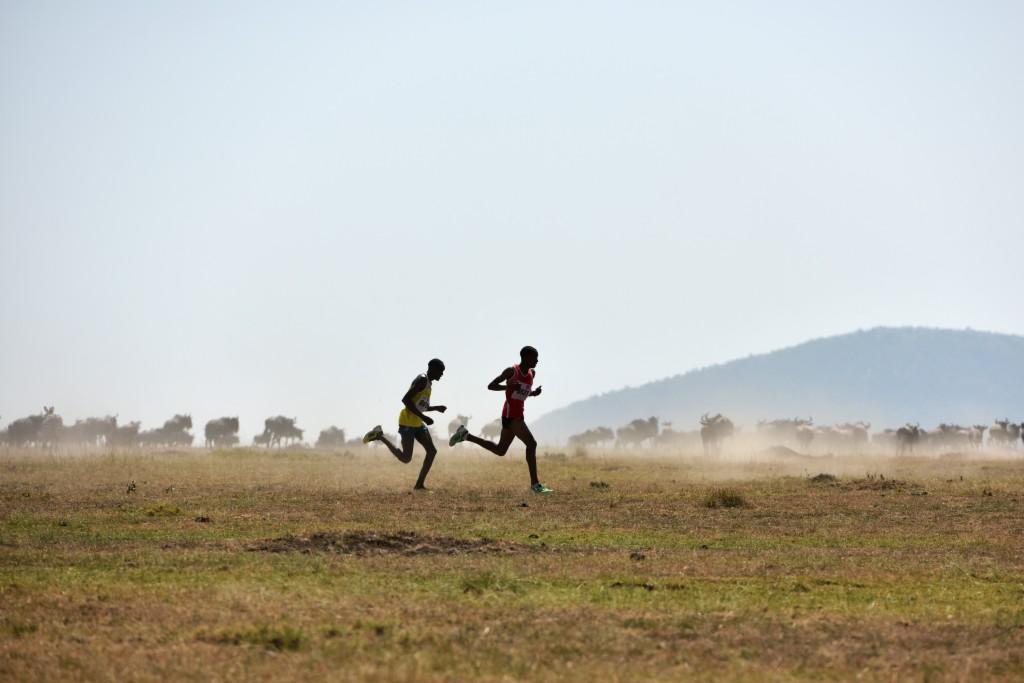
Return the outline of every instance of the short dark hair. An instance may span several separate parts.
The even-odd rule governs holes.
[[[524,357],[528,355],[534,355],[534,356],[538,355],[537,349],[528,345],[523,347],[520,351],[520,356]]]
[[[437,358],[432,358],[428,363],[428,367],[433,367],[438,366],[444,369],[445,365],[441,360]]]

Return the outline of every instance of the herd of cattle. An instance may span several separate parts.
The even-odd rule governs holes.
[[[950,451],[981,448],[987,443],[990,447],[1015,448],[1018,441],[1024,440],[1024,423],[1013,423],[1007,419],[997,420],[991,425],[963,426],[943,423],[930,432],[913,423],[871,434],[870,423],[861,422],[815,426],[811,418],[759,420],[755,430],[741,436],[762,446],[786,446],[805,452],[853,452],[870,446],[903,454],[917,450]],[[46,406],[41,413],[14,420],[0,434],[0,445],[49,448],[98,446],[116,448],[151,447],[188,447],[194,444],[192,417],[186,414],[175,415],[158,428],[141,431],[139,421],[119,424],[116,416],[81,419],[67,426],[52,406]],[[671,422],[662,422],[657,418],[637,419],[617,429],[597,427],[569,437],[569,445],[579,447],[672,447],[682,449],[702,447],[706,455],[718,455],[727,439],[740,437],[740,431],[728,417],[718,414],[711,416],[706,414],[699,419],[699,429],[676,431]],[[296,425],[296,419],[278,415],[264,420],[264,430],[253,438],[253,445],[269,447],[303,445],[304,430]],[[222,417],[207,421],[204,428],[205,446],[212,448],[232,447],[240,443],[238,417]],[[314,447],[328,449],[362,446],[360,438],[347,439],[344,429],[332,426],[320,432]],[[496,438],[501,432],[500,420],[494,420],[478,430],[486,438]],[[471,416],[459,415],[447,425],[450,436],[460,425],[468,425]],[[435,435],[435,442],[446,442]]]
[[[817,451],[823,453],[852,452],[873,446],[881,450],[891,450],[900,454],[911,453],[916,450],[947,451],[981,449],[987,442],[990,447],[1015,448],[1018,441],[1024,440],[1024,423],[1013,423],[1007,419],[997,420],[991,425],[973,425],[968,427],[945,423],[930,431],[923,429],[916,423],[871,434],[871,423],[861,422],[815,426],[812,418],[760,420],[754,432],[746,435],[746,440],[764,446],[786,446],[805,452]],[[688,431],[676,431],[670,422],[659,423],[659,418],[637,419],[616,430],[605,427],[597,427],[569,437],[570,446],[592,446],[640,447],[645,445],[690,448],[702,447],[705,454],[719,454],[726,439],[739,435],[739,430],[729,418],[720,414],[712,416],[706,414],[699,419],[699,429]]]
[[[45,406],[40,413],[17,419],[0,432],[0,444],[21,448],[36,447],[51,449],[63,447],[97,447],[126,448],[149,447],[187,447],[193,445],[195,438],[191,431],[194,425],[190,414],[178,414],[165,421],[161,427],[142,431],[137,421],[119,425],[117,416],[94,417],[77,420],[68,426],[52,406]],[[253,438],[252,445],[269,447],[302,445],[305,431],[297,426],[297,419],[278,415],[264,420],[264,430]],[[222,417],[207,421],[204,428],[205,446],[211,448],[221,448],[239,445],[239,417]],[[321,431],[315,443],[316,448],[334,448],[362,446],[361,438],[347,439],[344,429],[332,426]],[[496,420],[481,429],[484,435],[493,438],[500,434],[500,420]],[[460,415],[449,424],[449,436],[462,424],[468,424],[471,417]]]

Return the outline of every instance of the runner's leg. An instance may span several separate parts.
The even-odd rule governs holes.
[[[437,450],[433,442],[430,434],[428,430],[424,429],[418,431],[415,436],[416,440],[425,448],[426,452],[425,458],[418,478],[414,489],[425,489],[425,480],[434,460]]]
[[[499,456],[504,456],[515,437],[514,433],[509,429],[503,427],[500,436],[499,443],[495,444],[492,442],[475,436],[467,433],[466,440],[479,446]]]
[[[536,455],[537,445],[536,441],[528,427],[523,419],[519,419],[511,422],[509,428],[510,431],[526,445],[526,458],[532,485],[539,483]]]
[[[414,443],[414,438],[412,434],[404,433],[401,436],[402,449],[400,450],[393,445],[386,437],[382,436],[378,440],[385,444],[385,445],[398,460],[407,465],[411,461]]]

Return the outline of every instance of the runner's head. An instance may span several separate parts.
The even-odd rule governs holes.
[[[531,346],[524,346],[520,352],[520,357],[521,361],[520,366],[525,369],[532,369],[536,367],[539,361],[539,355],[537,349]]]
[[[440,380],[445,370],[445,365],[440,359],[434,358],[429,361],[427,376],[431,381],[436,381]]]

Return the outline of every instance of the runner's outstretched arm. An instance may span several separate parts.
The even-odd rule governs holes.
[[[502,373],[489,383],[487,388],[492,391],[506,391],[507,386],[500,383],[506,381],[514,375],[514,369],[511,367],[507,367]]]

